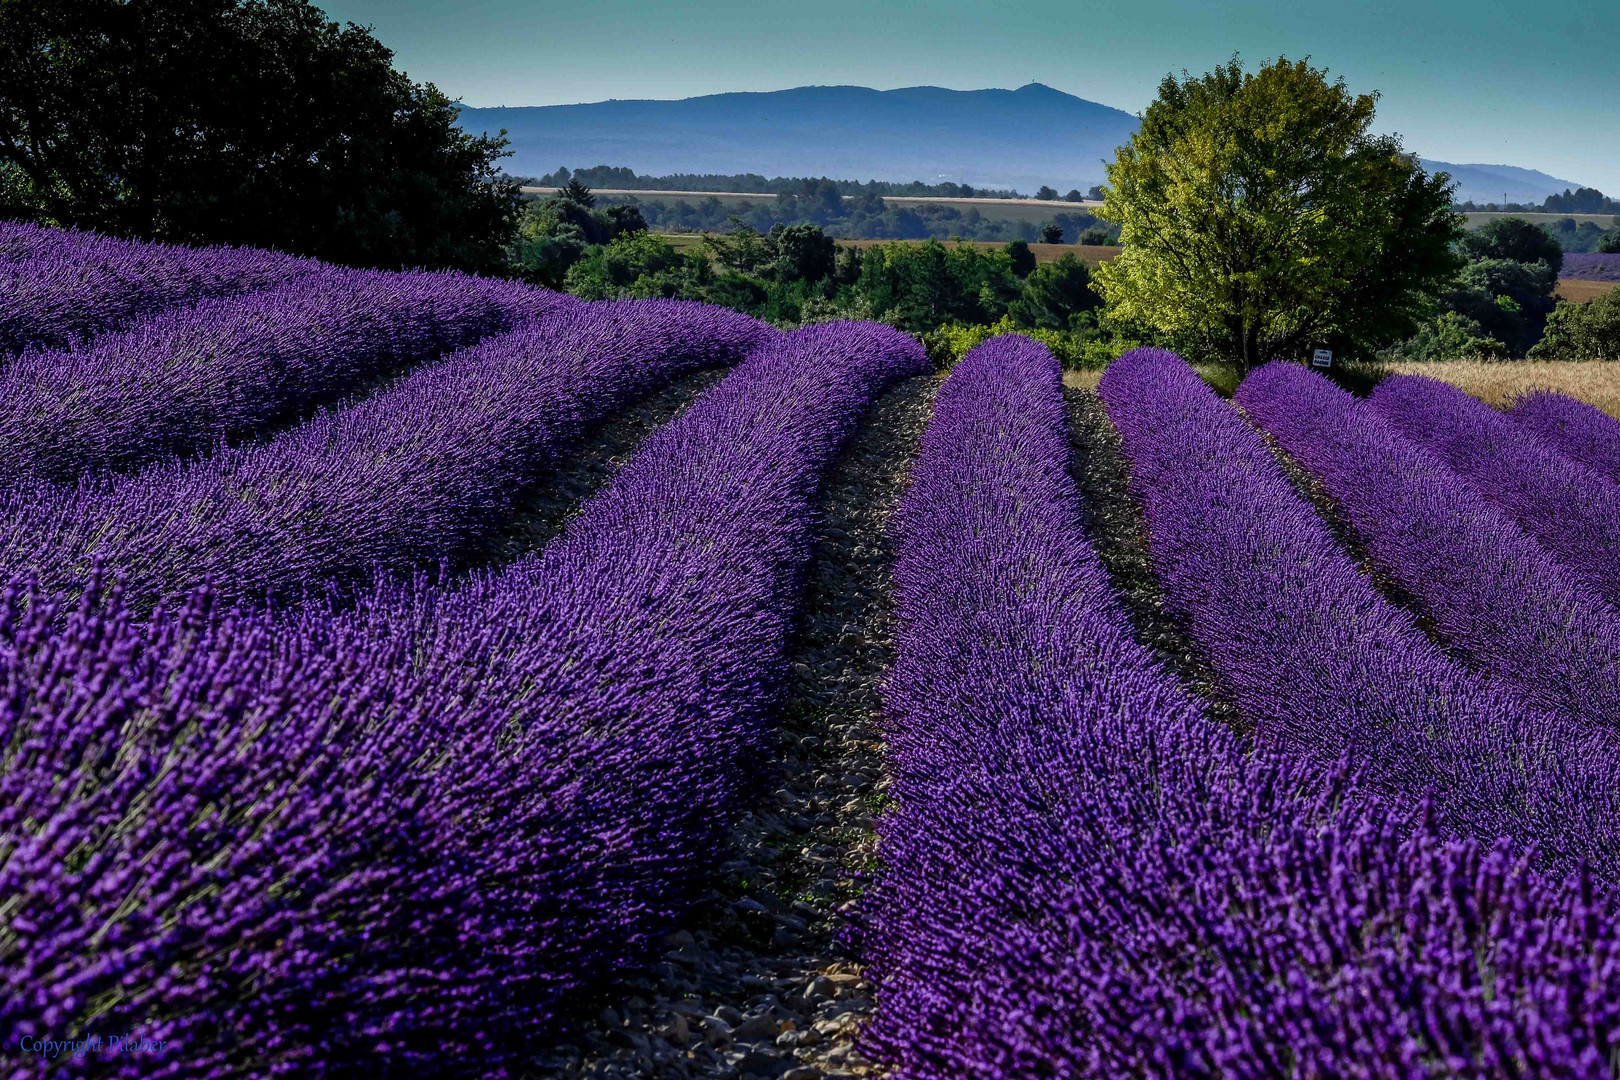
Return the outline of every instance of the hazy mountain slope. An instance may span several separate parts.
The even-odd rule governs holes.
[[[1444,170],[1450,174],[1457,185],[1456,197],[1458,201],[1501,202],[1505,191],[1509,203],[1540,203],[1549,195],[1584,186],[1573,181],[1560,179],[1538,171],[1514,166],[1489,164],[1456,164],[1422,159],[1423,166],[1430,171]]]
[[[1046,183],[1062,191],[1104,182],[1103,162],[1137,129],[1134,115],[1033,82],[1016,90],[959,91],[925,86],[884,91],[854,86],[812,86],[766,93],[731,93],[675,100],[619,100],[567,106],[464,108],[463,127],[474,132],[507,129],[514,153],[505,166],[518,175],[541,175],[558,167],[627,166],[642,174],[755,172],[767,175],[807,175],[859,180],[952,180],[977,186],[1014,187],[1029,192]],[[1424,161],[1426,168],[1444,168],[1459,182],[1458,198],[1491,201],[1540,202],[1546,195],[1580,185],[1531,170],[1509,166]]]
[[[1012,186],[1030,192],[1042,184],[1082,190],[1105,179],[1102,163],[1137,127],[1133,115],[1034,83],[1015,90],[956,91],[927,86],[883,91],[859,87],[806,87],[769,93],[734,93],[672,101],[615,101],[569,106],[465,109],[463,126],[474,131],[507,128],[515,153],[506,168],[517,174],[540,175],[562,165],[577,167],[604,164],[628,166],[641,173],[699,172],[819,175],[858,180],[949,180],[981,186]]]

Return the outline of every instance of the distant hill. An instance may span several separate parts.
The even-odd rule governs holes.
[[[1103,162],[1137,129],[1135,116],[1033,82],[1017,90],[956,91],[930,86],[883,91],[853,86],[813,86],[767,93],[731,93],[672,101],[630,100],[563,106],[463,109],[463,127],[472,132],[507,128],[515,153],[505,167],[519,175],[542,175],[563,164],[573,168],[603,164],[627,166],[642,174],[755,172],[774,175],[936,182],[948,180],[980,187],[1014,187],[1031,193],[1042,184],[1083,190],[1104,180]]]
[[[1585,186],[1576,182],[1560,179],[1538,171],[1514,166],[1486,164],[1457,164],[1421,159],[1423,167],[1431,172],[1443,170],[1450,174],[1457,185],[1455,197],[1458,202],[1501,203],[1505,192],[1509,203],[1540,204],[1548,196]]]
[[[517,175],[540,176],[559,167],[626,166],[643,175],[756,172],[768,176],[825,176],[837,179],[940,182],[947,180],[979,187],[1013,187],[1029,193],[1048,183],[1061,192],[1104,182],[1103,162],[1138,128],[1136,116],[1032,82],[1016,90],[959,91],[925,86],[884,91],[854,86],[811,86],[765,93],[731,93],[674,100],[620,100],[565,106],[462,108],[462,127],[473,132],[507,129],[514,153],[505,167]],[[1503,165],[1455,164],[1424,160],[1425,168],[1447,170],[1459,183],[1458,200],[1532,202],[1580,185],[1532,170]]]

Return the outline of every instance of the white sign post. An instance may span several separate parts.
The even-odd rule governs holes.
[[[1312,366],[1316,368],[1330,368],[1332,364],[1332,354],[1331,350],[1323,349],[1315,349],[1311,361]]]

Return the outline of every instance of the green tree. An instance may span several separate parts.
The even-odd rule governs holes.
[[[971,324],[995,322],[1005,314],[1008,305],[1019,296],[1020,288],[1006,251],[980,251],[967,243],[949,247],[931,240],[917,245],[895,243],[878,245],[865,252],[854,293],[870,310],[905,330],[927,331],[949,322]]]
[[[595,208],[596,199],[589,188],[576,177],[568,180],[557,194],[561,198],[588,209]]]
[[[1393,362],[1431,362],[1465,360],[1502,360],[1508,357],[1508,349],[1503,342],[1488,334],[1478,321],[1454,311],[1449,310],[1420,325],[1416,334],[1381,354],[1381,359]]]
[[[1555,278],[1562,266],[1564,255],[1563,247],[1543,229],[1522,218],[1509,217],[1493,219],[1478,229],[1464,235],[1460,245],[1465,254],[1474,259],[1510,260],[1523,263],[1545,262],[1550,266]]]
[[[1376,95],[1355,96],[1305,61],[1280,60],[1249,74],[1237,59],[1205,76],[1166,77],[1131,141],[1108,167],[1109,186],[1099,217],[1120,223],[1122,253],[1096,270],[1096,280],[1113,313],[1246,366],[1321,344],[1354,354],[1369,353],[1410,336],[1459,268],[1460,258],[1451,249],[1461,230],[1445,174],[1427,175],[1393,137],[1372,135]]]
[[[458,107],[430,84],[416,84],[392,67],[392,53],[363,28],[329,22],[319,9],[301,0],[7,0],[0,4],[0,216],[185,243],[225,242],[273,247],[355,265],[493,268],[504,263],[520,202],[516,184],[496,171],[506,140],[465,134],[457,125]]]
[[[1036,260],[1026,241],[1020,239],[1009,242],[1006,246],[1005,250],[1010,262],[1012,273],[1019,278],[1027,277],[1036,267]]]
[[[1446,306],[1452,311],[1478,323],[1514,356],[1522,356],[1541,336],[1543,327],[1555,304],[1556,273],[1543,261],[1530,262],[1493,258],[1477,260],[1468,264],[1458,277],[1456,286],[1445,298]]]
[[[1051,222],[1041,227],[1040,232],[1040,242],[1048,244],[1062,244],[1063,232],[1063,227],[1055,222]]]
[[[778,281],[801,281],[811,284],[834,275],[836,267],[836,246],[832,238],[826,236],[820,226],[809,224],[786,226],[778,224],[768,234],[776,253],[771,275]]]
[[[1560,302],[1548,320],[1544,336],[1529,352],[1529,358],[1535,360],[1597,360],[1620,361],[1620,288],[1610,290],[1591,302],[1585,304]]]
[[[1036,199],[1044,201],[1055,201],[1058,197],[1058,193],[1055,189],[1048,185],[1041,185],[1035,195]]]
[[[1088,266],[1067,252],[1057,261],[1039,266],[1028,275],[1019,296],[1009,307],[1008,313],[1018,327],[1057,330],[1070,330],[1075,316],[1101,307],[1102,299],[1091,287],[1091,276]]]
[[[1615,253],[1620,254],[1620,228],[1607,234],[1595,247],[1595,251],[1599,253]]]

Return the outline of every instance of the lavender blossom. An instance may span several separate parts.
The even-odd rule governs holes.
[[[1420,809],[1409,816],[1357,787],[1352,777],[1245,743],[1204,716],[1131,636],[1128,622],[1082,532],[1079,497],[1064,468],[1068,453],[1057,364],[1044,348],[1012,337],[982,344],[961,361],[941,392],[896,526],[897,662],[884,696],[896,805],[880,821],[882,864],[863,931],[881,1001],[867,1032],[868,1050],[899,1080],[1119,1076],[1182,1078],[1357,1075],[1375,1080],[1552,1076],[1604,1079],[1620,1013],[1620,989],[1608,973],[1620,959],[1620,923],[1612,898],[1596,894],[1583,874],[1558,887],[1540,878],[1509,848],[1442,839]]]
[[[1454,651],[1485,673],[1502,680],[1523,700],[1575,723],[1593,722],[1620,732],[1620,615],[1578,582],[1506,513],[1483,499],[1443,461],[1402,436],[1367,405],[1301,365],[1277,361],[1249,374],[1234,399],[1322,482],[1378,566],[1406,592]]]
[[[1111,365],[1099,388],[1130,462],[1133,489],[1147,517],[1152,555],[1168,609],[1181,618],[1220,684],[1253,727],[1258,742],[1329,766],[1346,758],[1382,793],[1408,808],[1432,797],[1441,830],[1489,844],[1502,836],[1540,845],[1546,867],[1565,869],[1585,859],[1608,880],[1620,869],[1620,820],[1615,803],[1615,738],[1609,730],[1544,713],[1499,686],[1487,684],[1431,644],[1409,615],[1386,601],[1334,539],[1314,509],[1297,494],[1257,433],[1174,354],[1143,348]]]
[[[1507,512],[1580,580],[1612,604],[1620,605],[1620,575],[1614,571],[1620,555],[1620,484],[1570,459],[1522,426],[1464,392],[1439,381],[1419,376],[1395,376],[1382,382],[1369,399],[1375,409],[1406,436],[1437,453],[1482,496]]]

